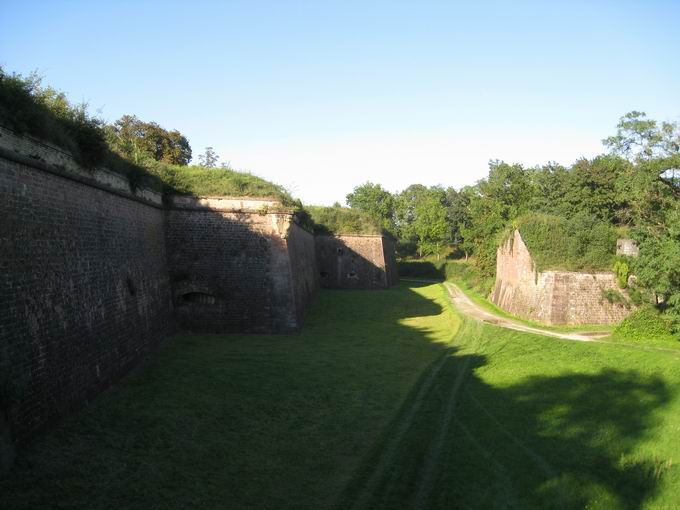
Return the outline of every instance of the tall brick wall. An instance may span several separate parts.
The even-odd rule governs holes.
[[[602,297],[603,290],[610,289],[620,292],[614,273],[585,273],[558,271],[546,271],[537,273],[533,259],[522,239],[520,233],[516,230],[511,238],[498,249],[496,281],[491,298],[494,303],[505,311],[526,319],[539,321],[548,324],[611,324],[619,322],[630,313],[630,309],[618,304],[612,304]]]
[[[93,180],[87,185],[86,178],[50,167],[44,157],[32,163],[5,149],[0,158],[0,372],[0,414],[5,413],[14,441],[22,442],[50,422],[87,402],[133,367],[167,334],[170,321],[170,286],[167,272],[163,213],[158,195],[156,203],[136,199],[130,191],[106,190],[107,184]]]
[[[176,314],[181,326],[193,331],[218,332],[287,333],[300,329],[312,293],[316,289],[314,247],[311,235],[293,223],[289,212],[268,212],[267,206],[277,205],[242,199],[236,203],[227,199],[207,198],[171,197],[167,214],[167,244],[169,256],[169,268]]]
[[[331,236],[316,236],[316,254],[321,286],[325,288],[370,289],[385,289],[397,282],[396,260],[394,253],[394,245],[391,239],[377,235],[353,235]]]

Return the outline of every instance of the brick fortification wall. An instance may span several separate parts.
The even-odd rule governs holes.
[[[612,324],[620,321],[629,314],[631,310],[621,305],[608,303],[602,296],[603,290],[612,289],[620,293],[614,273],[584,273],[557,271],[547,271],[536,273],[534,262],[517,229],[511,238],[498,249],[497,260],[496,283],[491,297],[493,302],[504,310],[525,319],[534,320],[548,324]]]
[[[168,199],[167,224],[167,244],[169,256],[169,268],[176,314],[181,326],[192,331],[215,332],[287,333],[299,330],[312,294],[318,286],[315,268],[313,236],[293,223],[291,212],[266,212],[279,204],[274,201],[219,198],[175,197]]]
[[[143,359],[178,324],[186,329],[207,332],[285,333],[299,331],[320,279],[326,287],[357,288],[387,288],[398,281],[393,240],[380,236],[315,237],[292,221],[292,214],[273,199],[171,196],[164,202],[160,194],[146,189],[133,190],[126,178],[103,169],[83,170],[68,153],[28,137],[21,138],[0,127],[0,390],[0,474],[10,466],[16,447],[52,421],[87,403]]]
[[[384,289],[398,282],[394,246],[394,242],[385,236],[375,235],[343,235],[341,236],[316,236],[316,254],[320,277],[321,286],[325,288],[368,289]]]
[[[44,145],[34,145],[29,159],[16,152],[12,137],[4,131],[0,135],[0,286],[0,456],[7,458],[12,448],[10,434],[19,445],[51,421],[83,405],[138,363],[167,333],[170,320],[170,287],[166,264],[164,217],[160,196],[145,190],[135,194],[121,186],[120,178],[103,171],[90,175],[71,172],[66,165],[50,166],[52,156],[68,160],[68,155]]]

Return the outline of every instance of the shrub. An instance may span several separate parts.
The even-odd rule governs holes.
[[[642,342],[649,341],[674,342],[678,340],[673,335],[671,322],[668,317],[662,314],[652,305],[645,305],[632,313],[617,326],[612,337],[628,341]]]
[[[618,286],[623,289],[627,288],[630,271],[628,263],[622,258],[618,258],[614,263],[613,270],[616,275]]]
[[[623,294],[618,291],[614,289],[608,288],[610,289],[603,289],[601,295],[603,300],[605,300],[611,304],[616,304],[624,306],[627,308],[630,308],[630,303]]]

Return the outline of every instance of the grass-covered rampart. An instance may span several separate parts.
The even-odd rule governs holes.
[[[71,154],[80,165],[87,169],[102,167],[127,177],[133,187],[142,186],[168,193],[184,193],[202,196],[209,195],[224,195],[278,198],[287,206],[295,205],[293,198],[283,187],[251,174],[223,168],[205,168],[198,166],[179,166],[162,163],[148,158],[138,165],[122,157],[107,144],[104,122],[90,114],[86,104],[77,105],[70,103],[65,94],[49,86],[44,86],[37,74],[26,77],[7,73],[0,67],[0,125],[22,135],[27,135],[50,143]]]
[[[308,212],[315,225],[315,232],[319,234],[333,234],[337,235],[348,234],[378,235],[383,233],[379,224],[366,213],[362,210],[335,206],[331,207],[319,206],[305,206]]]

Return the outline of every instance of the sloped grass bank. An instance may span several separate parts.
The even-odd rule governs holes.
[[[212,336],[180,335],[170,340],[152,359],[84,411],[34,443],[0,487],[4,506],[11,508],[288,508],[292,509],[401,508],[675,508],[680,506],[680,471],[675,463],[680,457],[680,356],[673,353],[637,351],[610,344],[586,344],[510,331],[459,318],[451,308],[441,285],[413,284],[375,292],[323,291],[318,294],[303,334],[296,336]]]

